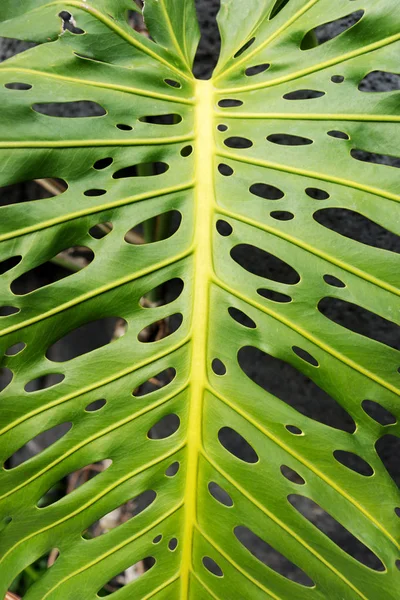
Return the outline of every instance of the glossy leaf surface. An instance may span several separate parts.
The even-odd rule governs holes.
[[[398,72],[400,16],[396,0],[264,0],[222,0],[219,21],[223,48],[212,81],[196,81],[190,71],[199,37],[192,0],[146,0],[144,13],[150,40],[129,28],[126,12],[136,7],[130,0],[1,1],[0,35],[33,41],[39,45],[4,62],[0,68],[0,186],[47,178],[65,181],[63,194],[0,207],[0,312],[2,365],[7,384],[0,394],[1,451],[0,496],[0,596],[21,572],[55,547],[61,553],[54,565],[27,591],[26,600],[92,599],[116,575],[144,558],[149,571],[113,594],[116,599],[360,599],[397,599],[400,588],[398,490],[377,451],[384,436],[399,437],[399,251],[354,238],[345,223],[349,212],[399,237],[399,162],[399,91],[368,94],[358,86],[371,71]],[[89,322],[118,317],[125,328],[122,336],[89,352],[77,351],[70,360],[52,361],[51,347]],[[95,255],[88,266],[33,291],[16,293],[13,281],[77,246]],[[98,519],[146,491],[154,491],[152,503],[136,516],[102,536],[89,539],[84,534]],[[70,473],[107,459],[108,468],[56,503],[40,506],[45,493]],[[8,468],[7,459],[41,433],[68,422],[68,428],[54,444],[15,468]],[[137,243],[136,231],[169,212],[177,231],[163,230],[152,243]],[[152,291],[171,279],[183,282],[180,293],[164,305],[145,304]],[[354,26],[321,43],[318,27],[357,12]],[[145,394],[136,393],[140,385],[167,370],[175,374],[169,384]],[[170,317],[170,335],[143,340],[146,328]],[[67,118],[59,113],[77,102],[91,103],[92,116]],[[366,313],[379,320],[384,335],[377,339],[361,325]],[[334,540],[337,528],[361,548],[358,555]],[[58,377],[53,386],[34,392],[28,385],[50,374]],[[366,402],[378,404],[392,418],[382,422],[368,413]],[[172,417],[170,435],[159,434],[162,419]],[[252,361],[262,364],[262,376],[250,366]],[[355,317],[346,320],[343,307],[351,308]],[[280,385],[268,375],[281,372]]]

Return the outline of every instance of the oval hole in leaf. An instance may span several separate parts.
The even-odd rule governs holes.
[[[181,156],[185,158],[190,156],[192,154],[193,150],[193,146],[189,145],[182,148],[182,150],[180,152]]]
[[[332,130],[327,132],[328,135],[334,138],[340,139],[349,140],[349,135],[344,132],[336,130]]]
[[[300,281],[300,276],[295,269],[281,259],[262,249],[249,244],[239,244],[232,249],[230,253],[233,260],[239,264],[242,268],[255,275],[279,282],[294,285]]]
[[[32,89],[32,85],[30,84],[23,83],[19,82],[9,82],[11,83],[6,83],[5,86],[8,89],[13,90],[26,91]]]
[[[351,157],[359,161],[380,165],[398,168],[400,168],[400,156],[388,155],[377,153],[370,152],[360,149],[351,149],[350,153]]]
[[[9,306],[0,306],[0,317],[4,317],[13,315],[19,313],[21,309],[17,307],[11,306],[7,305]]]
[[[168,546],[169,550],[173,552],[177,548],[178,544],[178,542],[177,538],[171,538],[168,543]]]
[[[164,82],[169,86],[178,89],[182,87],[181,83],[175,80],[174,80],[167,78],[168,79],[164,79]]]
[[[270,185],[266,183],[254,183],[250,186],[249,191],[255,196],[259,196],[259,198],[263,198],[266,200],[280,200],[285,194],[278,188],[273,185]]]
[[[64,362],[86,354],[111,343],[114,331],[114,327],[117,321],[122,322],[121,333],[120,338],[126,333],[127,323],[125,320],[118,317],[107,317],[105,318],[91,321],[71,330],[61,338],[52,344],[46,351],[46,358],[54,362]]]
[[[227,131],[228,130],[228,126],[224,124],[219,124],[217,127],[218,131],[223,132]]]
[[[110,597],[110,588],[116,591],[120,591],[130,585],[134,585],[137,580],[148,572],[156,563],[156,559],[151,556],[147,556],[138,561],[134,564],[129,566],[121,572],[117,574],[109,580],[105,582],[102,587],[97,593],[97,597]],[[130,581],[128,584],[126,577],[126,570],[135,574],[134,582]]]
[[[218,232],[221,236],[226,237],[232,234],[233,230],[232,226],[226,221],[224,220],[219,219],[216,224],[216,228]]]
[[[254,42],[256,38],[254,37],[253,37],[245,43],[234,55],[234,58],[236,58],[242,55],[247,49],[251,47]]]
[[[7,367],[0,367],[0,393],[8,387],[8,386],[11,382],[13,378],[13,372]]]
[[[246,76],[250,76],[249,77],[257,75],[262,73],[269,69],[270,65],[269,63],[265,63],[257,65],[246,68],[245,72]]]
[[[300,136],[283,133],[275,134],[268,135],[266,139],[271,142],[275,144],[287,146],[301,146],[313,144],[313,140]]]
[[[212,369],[215,374],[219,376],[221,376],[225,375],[227,370],[225,365],[224,364],[220,359],[216,358],[215,357],[212,361]]]
[[[391,434],[386,434],[377,441],[375,445],[376,450],[384,466],[396,485],[400,488],[400,463],[399,459],[400,453],[400,438]]]
[[[104,223],[99,223],[95,225],[89,229],[89,235],[95,239],[101,239],[107,236],[113,229],[113,224],[110,222],[102,222]]]
[[[160,533],[159,535],[158,535],[154,538],[152,543],[155,544],[156,544],[160,543],[163,537]]]
[[[12,282],[10,287],[12,292],[16,295],[25,295],[68,277],[73,276],[75,272],[58,264],[48,261],[37,266],[22,274],[14,280]],[[71,259],[76,263],[77,271],[81,270],[93,261],[94,257],[94,253],[90,248],[83,246],[77,246],[68,248],[57,254],[54,258],[61,261]]]
[[[9,469],[15,468],[22,464],[26,461],[36,456],[57,442],[67,434],[72,427],[72,422],[64,422],[46,430],[37,435],[24,444],[8,458]]]
[[[65,379],[65,375],[61,373],[48,373],[30,381],[24,386],[24,390],[29,393],[39,392],[39,391],[50,388],[61,383]]]
[[[234,172],[234,171],[230,166],[223,163],[220,163],[218,166],[218,170],[221,175],[226,176],[231,176]]]
[[[313,213],[313,217],[319,224],[343,236],[369,246],[393,252],[400,253],[400,236],[383,227],[362,214],[355,211],[343,208],[335,208],[334,207],[320,209]]]
[[[153,504],[157,496],[156,492],[153,490],[147,490],[125,503],[106,513],[91,525],[84,533],[82,537],[86,539],[93,539],[109,532],[142,513]]]
[[[33,563],[31,558],[25,562],[23,571],[19,571],[17,566],[18,574],[10,584],[10,588],[24,594],[24,598],[26,597],[35,583],[34,577],[27,576],[29,572],[36,574],[37,578],[44,576],[58,558],[59,552],[58,548],[53,548],[50,552],[47,551],[39,556],[35,555],[36,557]],[[8,591],[5,597],[5,600],[20,600],[20,597]],[[52,560],[52,564],[48,567],[49,560]]]
[[[244,373],[255,383],[269,393],[275,396],[305,416],[331,427],[351,433],[355,431],[355,423],[351,416],[330,396],[311,379],[290,364],[284,361],[251,346],[241,347],[238,353],[238,362]],[[268,402],[268,396],[264,401]]]
[[[122,131],[129,131],[133,130],[133,127],[127,124],[124,124],[120,123],[116,125],[117,128]]]
[[[323,276],[324,281],[328,284],[334,287],[343,288],[347,286],[341,281],[341,280],[334,276],[327,274]]]
[[[259,457],[254,449],[246,440],[242,435],[230,427],[222,427],[218,433],[218,439],[223,447],[234,456],[244,462],[251,464],[257,463],[259,461]]]
[[[176,376],[176,369],[171,367],[160,372],[138,386],[131,394],[135,397],[142,397],[167,386],[174,380]]]
[[[315,585],[309,576],[301,569],[264,540],[257,535],[246,526],[241,525],[234,528],[234,534],[239,542],[257,559],[279,574],[304,586],[311,587]]]
[[[0,262],[0,275],[2,275],[10,270],[20,263],[22,259],[22,255],[16,255],[4,260]]]
[[[65,192],[69,185],[64,180],[57,178],[49,178],[51,181],[51,187],[46,184],[46,180],[38,180],[44,183],[41,186],[36,180],[18,182],[4,187],[0,187],[0,207],[24,203],[58,197]],[[47,187],[43,187],[43,185],[47,185]]]
[[[317,504],[307,497],[295,494],[288,495],[288,500],[292,506],[310,522],[329,538],[345,552],[361,563],[377,571],[384,571],[385,567],[379,558],[366,546],[341,524]]]
[[[26,347],[26,344],[23,342],[18,342],[8,347],[5,353],[6,356],[14,356],[18,354],[23,351]]]
[[[176,113],[169,113],[171,114],[152,115],[144,116],[139,118],[138,121],[146,123],[164,125],[170,125],[179,124],[182,120],[182,116]]]
[[[365,12],[364,10],[358,10],[338,19],[320,24],[307,32],[304,36],[300,44],[300,49],[305,51],[321,45],[335,38],[354,26],[363,16]],[[309,41],[312,36],[314,43],[310,46]]]
[[[243,105],[243,101],[235,99],[231,99],[227,98],[228,99],[223,99],[218,102],[218,106],[222,108],[231,108],[238,107]]]
[[[340,75],[335,75],[331,77],[331,81],[334,83],[339,84],[343,82],[344,81],[344,77]]]
[[[337,298],[329,297],[324,297],[318,304],[318,310],[326,317],[338,325],[356,333],[400,351],[400,327],[395,323],[360,306]]]
[[[333,453],[335,459],[342,464],[348,468],[363,476],[371,476],[374,472],[371,466],[362,458],[355,453],[342,450],[335,450]]]
[[[383,426],[384,426],[396,423],[396,417],[390,412],[385,408],[378,403],[374,401],[370,400],[364,400],[362,403],[362,408],[370,417]]]
[[[270,214],[271,217],[277,220],[282,221],[288,221],[293,219],[294,218],[294,214],[288,211],[272,211]]]
[[[302,89],[284,94],[282,98],[289,100],[302,100],[315,99],[324,96],[326,92],[316,90],[306,89]]]
[[[87,190],[84,193],[84,195],[90,197],[94,197],[101,196],[107,193],[107,190],[103,189],[95,188]]]
[[[329,198],[330,196],[327,192],[318,188],[306,188],[305,191],[306,194],[313,199],[318,200],[325,200]]]
[[[156,176],[164,173],[169,170],[169,166],[166,162],[154,161],[156,162],[141,163],[120,169],[113,174],[113,179],[119,179],[135,177],[143,177]]]
[[[164,415],[156,424],[151,427],[147,434],[150,439],[156,440],[165,439],[171,436],[177,432],[180,426],[180,419],[177,414],[172,414]]]
[[[253,142],[247,138],[237,136],[234,136],[224,139],[224,143],[227,147],[232,148],[241,149],[245,149],[249,148],[253,146]]]
[[[98,170],[102,170],[106,168],[112,164],[114,159],[111,157],[105,157],[107,158],[100,159],[95,162],[93,166],[94,169]]]
[[[182,324],[183,320],[183,315],[180,313],[175,313],[167,318],[169,321],[163,320],[156,321],[148,325],[139,332],[138,337],[139,341],[143,343],[150,343],[160,341],[176,332]]]
[[[374,93],[378,92],[380,93],[400,90],[400,74],[389,72],[376,70],[368,73],[360,82],[358,88],[361,92]]]
[[[202,562],[205,568],[212,574],[218,577],[223,577],[223,572],[221,568],[219,566],[211,557],[205,556],[202,558]]]
[[[68,484],[73,488],[70,494],[74,494],[77,489],[85,485],[87,486],[91,485],[90,481],[108,469],[112,464],[112,459],[103,459],[105,460],[87,464],[78,470],[67,473],[67,475],[49,488],[45,494],[41,497],[37,503],[37,507],[41,509],[45,508],[58,502],[65,498],[65,491]]]
[[[309,353],[303,349],[296,346],[292,347],[293,352],[303,360],[307,362],[311,365],[315,367],[318,367],[319,365],[318,361]]]
[[[229,307],[228,310],[230,316],[237,322],[245,327],[254,329],[255,327],[256,329],[256,323],[242,311],[234,307]]]
[[[173,278],[153,288],[144,294],[140,299],[139,304],[144,308],[153,308],[155,302],[157,307],[160,306],[170,304],[180,297],[184,288],[184,281],[180,278]]]
[[[271,11],[269,16],[269,20],[271,20],[276,17],[289,2],[291,0],[276,0],[274,5]]]
[[[100,410],[105,406],[107,401],[104,399],[100,399],[92,402],[86,406],[85,411],[88,412],[96,412]]]
[[[174,477],[178,472],[180,467],[180,463],[177,461],[175,461],[166,469],[165,474],[168,477]]]
[[[261,288],[257,290],[258,294],[263,297],[275,302],[283,303],[287,303],[292,301],[291,297],[285,294],[276,291],[263,288]]]
[[[220,486],[215,482],[210,482],[208,485],[209,492],[213,498],[223,505],[227,507],[232,507],[234,503],[232,499],[228,493]]]
[[[36,112],[48,116],[60,118],[89,118],[105,116],[108,112],[98,103],[90,101],[75,101],[73,102],[62,102],[40,103],[36,103],[32,105],[32,109]]]
[[[139,245],[149,244],[159,242],[169,238],[177,232],[182,222],[182,214],[176,210],[172,210],[147,219],[129,230],[125,235],[124,240],[130,244]],[[144,233],[151,230],[151,240],[147,241],[144,237]]]
[[[280,470],[283,476],[291,482],[300,485],[304,485],[305,481],[295,470],[291,468],[286,465],[281,465]]]
[[[303,435],[303,434],[302,430],[298,427],[293,425],[286,425],[285,427],[291,434],[296,435]]]

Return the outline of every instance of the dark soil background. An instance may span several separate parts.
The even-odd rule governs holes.
[[[291,403],[295,397],[297,409],[315,418],[324,420],[328,416],[321,413],[320,402],[322,391],[288,365],[280,361],[266,362],[263,353],[254,349],[243,356],[243,368],[249,376],[271,392],[279,391],[279,395]],[[198,78],[205,79],[210,77],[218,57],[220,39],[215,18],[219,5],[219,0],[195,0],[203,36],[196,57],[194,72]],[[400,253],[400,239],[388,231],[345,211],[326,222],[337,230],[342,228],[349,236],[373,245],[378,242],[380,246]],[[376,566],[374,556],[351,535],[319,507],[311,502],[301,507],[311,520],[348,552],[370,566]],[[351,323],[358,331],[376,339],[389,340],[400,350],[400,340],[394,341],[392,332],[385,324],[366,313],[332,305],[326,309],[334,317]],[[296,567],[258,538],[254,539],[244,528],[240,533],[240,537],[258,557],[277,571],[294,580],[305,583],[304,576]],[[108,342],[113,333],[116,322],[109,320],[100,327],[92,323],[90,330],[86,329],[84,335],[75,334],[63,345],[56,348],[57,355],[64,360],[75,354],[76,345],[89,350],[88,343],[96,347]],[[0,207],[11,200],[16,203],[30,197],[45,196],[46,191],[36,184],[21,184],[8,189],[0,187]],[[381,442],[380,455],[389,471],[399,484],[400,476],[398,455],[395,451],[395,438]],[[398,75],[376,73],[365,80],[365,89],[384,91],[400,88]],[[0,62],[33,45],[0,38]],[[41,444],[47,446],[51,441],[46,434],[23,449],[21,455],[14,455],[10,466],[14,466],[40,450]],[[316,34],[321,41],[339,32],[357,19],[355,15],[345,20],[323,27]],[[34,275],[43,285],[59,278],[59,267],[52,266]],[[236,452],[245,455],[247,450],[232,438],[229,443],[236,444]],[[376,407],[371,406],[372,416],[378,420],[386,417],[379,414]],[[37,388],[46,387],[52,382],[38,381]],[[243,262],[255,261],[255,257],[241,256]],[[381,158],[372,156],[368,159],[374,162],[382,162]],[[400,168],[400,160],[395,160],[391,164]],[[333,420],[337,417],[332,412],[327,418]],[[28,281],[20,284],[29,286],[33,283]],[[0,391],[2,386],[0,374]]]

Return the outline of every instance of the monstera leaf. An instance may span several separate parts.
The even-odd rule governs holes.
[[[400,230],[398,165],[400,108],[398,91],[366,92],[362,82],[372,72],[398,72],[400,14],[396,0],[222,0],[218,20],[223,47],[212,80],[196,81],[191,70],[199,36],[193,0],[145,0],[144,18],[150,38],[135,32],[127,22],[129,11],[140,11],[131,0],[1,0],[0,36],[31,41],[36,46],[5,61],[0,67],[0,186],[46,179],[50,197],[15,203],[11,197],[0,209],[2,391],[0,397],[2,470],[0,474],[0,593],[2,597],[18,575],[56,547],[60,557],[26,592],[26,600],[91,599],[107,593],[107,582],[142,560],[144,574],[112,594],[117,599],[387,599],[399,597],[399,498],[396,485],[382,462],[384,444],[399,435],[399,271],[396,251]],[[93,323],[118,318],[122,335],[88,353],[82,341],[68,361],[55,352],[58,343]],[[28,274],[78,247],[86,253],[85,263],[40,286],[23,287]],[[16,466],[8,459],[41,433],[62,426],[63,435],[43,451]],[[57,501],[42,501],[62,479],[100,464],[99,473]],[[133,499],[137,514],[103,535],[90,534],[96,522]],[[70,111],[79,104],[91,112],[82,118]],[[170,293],[160,296],[157,290],[167,282]],[[50,386],[34,391],[45,376]]]

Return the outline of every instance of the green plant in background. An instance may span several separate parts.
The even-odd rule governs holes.
[[[222,0],[218,22],[223,42],[219,62],[211,81],[197,81],[190,72],[199,37],[193,0],[146,0],[144,15],[150,39],[130,29],[126,12],[139,9],[129,0],[1,0],[0,35],[38,42],[37,46],[4,62],[0,68],[0,186],[36,179],[62,179],[62,193],[50,198],[0,207],[1,341],[3,376],[10,382],[0,395],[1,455],[5,467],[0,474],[0,596],[14,581],[56,547],[60,556],[26,592],[26,600],[90,599],[103,594],[108,582],[137,562],[144,561],[145,574],[112,594],[115,598],[166,599],[394,599],[400,596],[398,491],[375,449],[383,435],[399,435],[399,357],[397,341],[392,347],[358,333],[327,316],[329,304],[359,307],[388,325],[399,322],[399,271],[396,253],[358,241],[323,224],[326,212],[341,209],[400,234],[398,170],[364,161],[399,156],[399,92],[365,93],[358,86],[370,71],[398,71],[400,15],[396,0]],[[255,347],[277,366],[288,362],[329,404],[325,419],[317,419],[280,398],[279,389],[262,390],[242,360]],[[49,349],[75,329],[106,317],[122,318],[120,335],[109,344],[66,361],[55,360]],[[63,279],[28,293],[17,292],[16,280],[70,248],[84,248],[90,260]],[[103,516],[150,490],[152,499],[140,513],[101,536],[84,534]],[[41,453],[12,469],[5,461],[36,435],[66,422],[65,435]],[[310,507],[326,513],[357,539],[369,563],[347,553],[322,530]],[[104,465],[88,480],[55,503],[42,500],[63,477],[97,464]],[[316,41],[319,26],[357,11],[357,23],[324,44]],[[48,103],[89,102],[94,116],[69,119],[52,116]],[[286,558],[291,575],[256,558],[260,543]],[[172,375],[162,388],[138,396],[137,388],[168,369]],[[153,290],[173,279],[172,302],[155,303]],[[370,416],[367,408],[375,402],[392,417],[385,426]],[[170,330],[149,338],[149,326],[169,318]],[[54,386],[32,393],[32,381],[51,375]],[[170,429],[161,437],[154,432],[167,416]],[[137,239],[139,223],[154,236]],[[361,462],[364,471],[349,466],[349,457]]]

